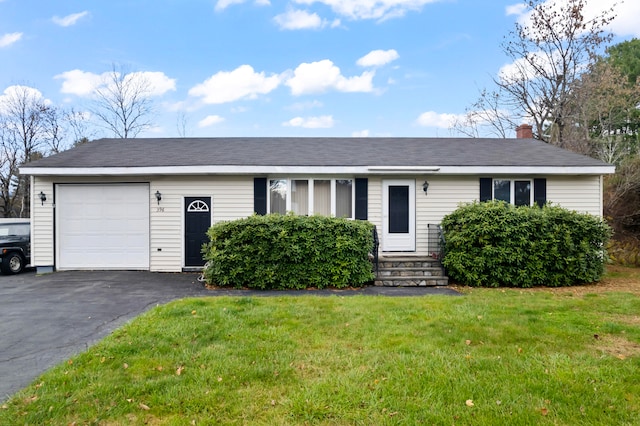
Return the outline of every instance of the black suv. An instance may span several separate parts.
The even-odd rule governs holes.
[[[10,221],[4,221],[0,222],[0,270],[5,274],[16,274],[21,272],[27,264],[31,263],[30,236],[30,223],[28,219],[13,219]]]

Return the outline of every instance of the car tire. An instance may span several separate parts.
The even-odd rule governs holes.
[[[18,253],[11,253],[3,257],[0,267],[1,267],[3,273],[9,275],[21,273],[24,268],[25,262],[22,256]]]

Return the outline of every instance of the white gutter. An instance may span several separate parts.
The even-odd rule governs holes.
[[[440,167],[436,166],[169,166],[147,167],[88,167],[84,168],[58,167],[47,168],[43,167],[21,167],[19,173],[34,176],[139,176],[162,175],[308,175],[393,175],[416,174],[459,175],[602,175],[615,173],[615,166],[607,165],[603,166],[444,166]]]

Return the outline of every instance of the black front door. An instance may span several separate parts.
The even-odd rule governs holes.
[[[202,253],[202,245],[209,241],[206,233],[211,225],[211,197],[185,197],[185,267],[199,266],[203,266],[205,262]]]

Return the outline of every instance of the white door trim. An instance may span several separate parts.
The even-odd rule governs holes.
[[[390,179],[382,181],[383,200],[382,229],[382,234],[381,243],[382,251],[393,252],[415,252],[416,248],[415,213],[415,202],[416,192],[414,179]],[[391,233],[389,230],[389,188],[395,186],[408,186],[408,232],[404,233]]]

